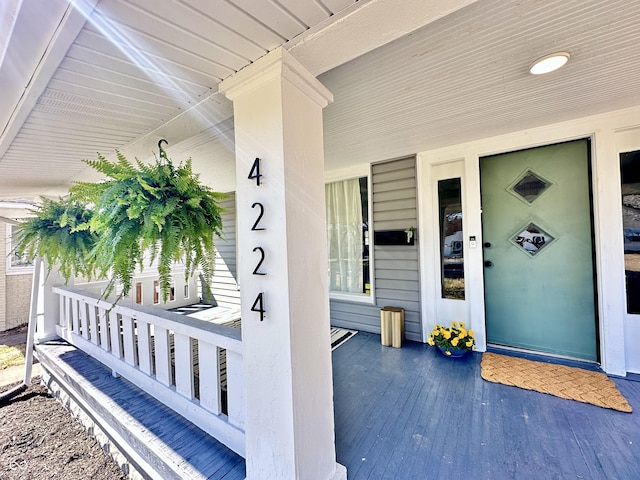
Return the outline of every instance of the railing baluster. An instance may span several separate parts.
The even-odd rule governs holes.
[[[80,330],[79,309],[79,300],[74,298],[72,301],[73,332],[77,334],[80,334]]]
[[[65,328],[67,325],[66,311],[65,304],[67,302],[67,298],[64,294],[60,294],[59,309],[59,323],[60,327]]]
[[[229,423],[241,429],[244,429],[245,419],[245,413],[243,387],[243,369],[242,354],[228,350],[226,351],[227,372],[227,387],[228,413]]]
[[[134,341],[134,331],[133,318],[126,315],[121,315],[123,337],[124,357],[125,361],[130,365],[136,366],[136,355]]]
[[[98,314],[97,307],[93,303],[89,304],[87,304],[90,329],[90,339],[93,344],[99,345],[100,340],[99,336],[98,323]]]
[[[159,381],[166,386],[171,386],[171,372],[169,340],[169,332],[167,329],[155,326],[154,331],[155,356],[156,372],[156,376]]]
[[[148,375],[152,375],[152,355],[150,337],[150,326],[147,322],[141,321],[139,318],[136,323],[138,328],[136,328],[137,334],[138,349],[139,369]]]
[[[175,360],[175,377],[176,391],[187,398],[192,399],[194,394],[193,367],[193,355],[190,336],[175,333],[174,336]]]
[[[72,308],[71,307],[73,299],[69,296],[64,298],[64,312],[65,326],[68,330],[72,330],[73,326],[72,312]]]
[[[219,354],[219,350],[217,346],[199,340],[198,344],[199,366],[199,393],[201,406],[207,410],[217,415],[221,413],[220,378],[219,374],[220,370]]]
[[[111,353],[116,357],[120,359],[123,357],[120,332],[120,322],[117,313],[113,311],[111,311],[108,316],[109,322],[110,344],[111,349]]]
[[[92,333],[91,331],[88,310],[88,303],[84,300],[79,300],[79,315],[81,327],[81,331],[82,335],[85,339],[89,340]]]
[[[102,307],[98,307],[99,316],[100,332],[100,344],[103,349],[110,352],[110,342],[109,327],[109,323],[108,314],[106,309]]]

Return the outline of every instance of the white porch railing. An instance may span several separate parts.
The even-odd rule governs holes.
[[[108,366],[114,373],[127,379],[177,412],[239,454],[245,457],[244,430],[244,409],[242,367],[242,344],[240,330],[234,328],[147,307],[113,305],[86,291],[65,287],[56,287],[52,290],[60,296],[60,314],[56,331],[60,337]]]

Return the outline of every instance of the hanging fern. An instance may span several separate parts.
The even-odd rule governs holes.
[[[177,262],[184,262],[187,278],[195,273],[196,268],[200,266],[206,279],[211,279],[214,267],[214,235],[222,237],[222,208],[217,203],[228,196],[201,184],[198,175],[193,173],[191,160],[176,167],[164,155],[162,160],[148,165],[137,160],[135,165],[128,161],[120,152],[116,152],[118,161],[110,162],[103,155],[98,155],[98,160],[84,160],[87,164],[108,178],[100,183],[77,183],[70,189],[74,197],[94,205],[95,212],[89,222],[91,233],[98,236],[92,253],[97,272],[110,279],[104,296],[111,294],[117,282],[122,284],[121,296],[127,295],[131,288],[136,267],[143,268],[143,254],[151,252],[151,262],[158,260],[159,284],[165,303],[170,293],[172,265]]]
[[[40,207],[33,211],[34,215],[21,223],[14,234],[13,240],[20,255],[25,255],[33,260],[37,256],[45,260],[50,270],[55,264],[67,282],[71,277],[82,276],[90,278],[94,271],[94,259],[92,253],[97,241],[97,235],[89,230],[89,223],[92,218],[92,211],[83,203],[71,197],[65,199],[53,200],[42,197]]]

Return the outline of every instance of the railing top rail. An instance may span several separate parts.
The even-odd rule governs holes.
[[[86,301],[90,300],[95,301],[95,306],[127,316],[171,330],[177,333],[208,342],[233,351],[242,353],[242,337],[239,329],[199,319],[152,307],[140,305],[131,306],[115,305],[103,299],[96,293],[76,288],[65,286],[53,287],[54,293],[65,295],[80,300]]]

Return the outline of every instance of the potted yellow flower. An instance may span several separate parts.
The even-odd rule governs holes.
[[[436,324],[428,338],[427,343],[432,346],[436,345],[444,355],[450,357],[460,357],[464,355],[473,348],[475,343],[474,334],[471,329],[467,330],[463,322],[453,322],[449,328]]]

